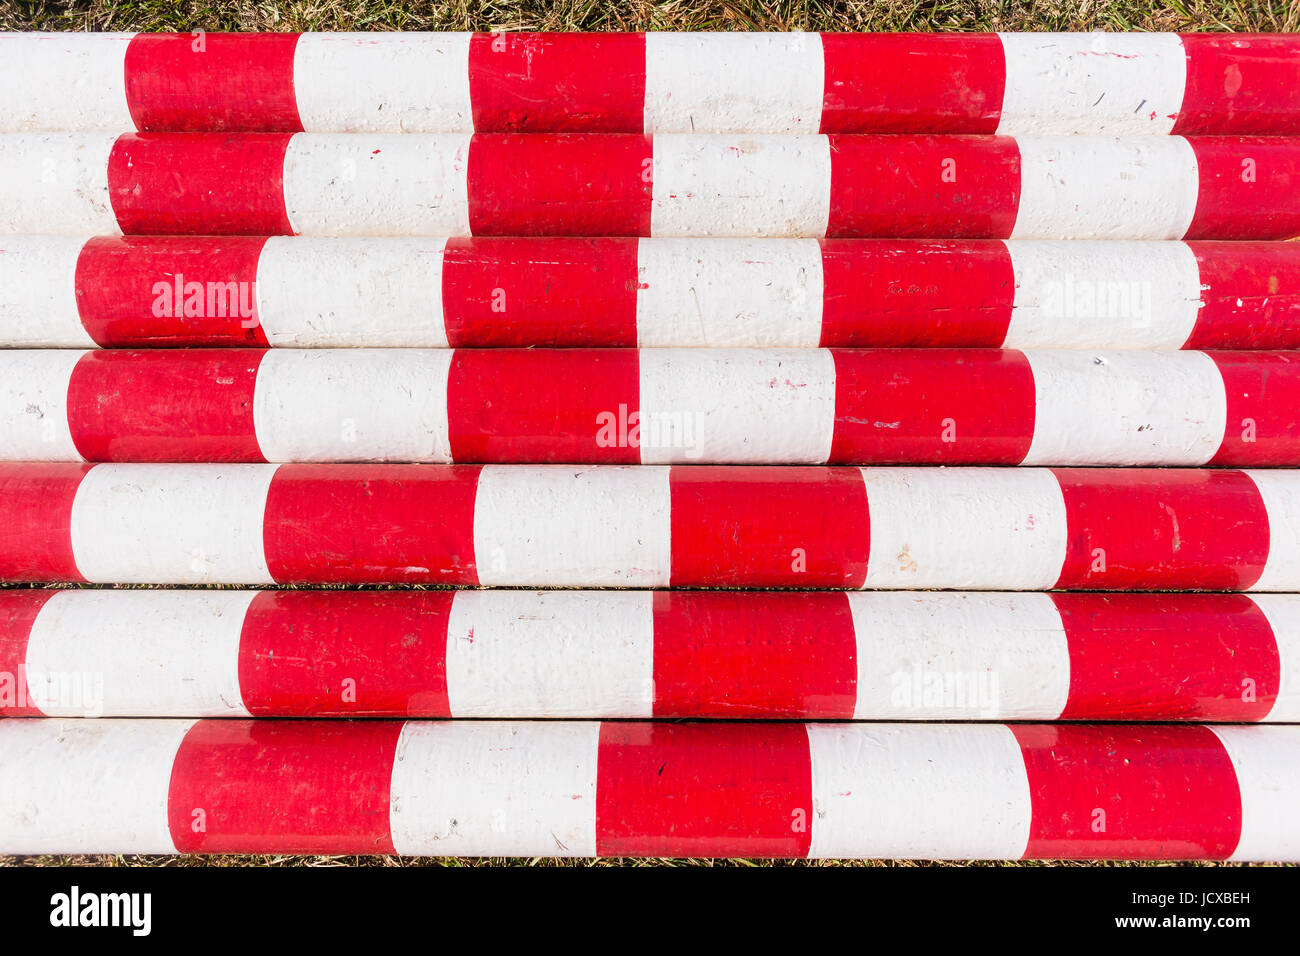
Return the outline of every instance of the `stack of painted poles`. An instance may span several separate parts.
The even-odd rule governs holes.
[[[1300,40],[1269,35],[0,35],[0,346],[0,626],[0,853],[218,852],[975,858],[1300,858],[1300,352],[1300,247],[1277,241],[1300,235]]]

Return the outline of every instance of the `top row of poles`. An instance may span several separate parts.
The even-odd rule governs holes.
[[[0,34],[0,132],[84,131],[233,132],[942,133],[1025,135],[1288,135],[1300,132],[1300,36],[1248,34],[890,34],[604,33],[600,34],[464,33],[196,34]]]

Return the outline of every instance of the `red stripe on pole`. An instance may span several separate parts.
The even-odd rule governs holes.
[[[71,539],[71,517],[73,503],[82,478],[92,466],[80,463],[0,463],[0,581],[81,582],[85,580],[78,569],[73,553]]]
[[[870,546],[868,503],[865,486],[859,470],[813,467],[795,469],[759,466],[737,469],[724,466],[673,466],[670,475],[671,515],[671,583],[675,586],[713,586],[744,583],[748,587],[861,587],[865,582]]]
[[[1067,516],[1067,555],[1056,588],[1126,589],[1143,588],[1209,590],[1246,590],[1260,578],[1268,554],[1270,537],[1268,517],[1255,483],[1244,472],[1224,470],[1136,469],[1052,469],[1061,485]]]
[[[1295,188],[1300,169],[1293,141],[1283,137],[1253,137],[1241,138],[1205,137],[1187,141],[1194,151],[1199,173],[1198,199],[1193,219],[1185,235],[1186,239],[1287,239],[1300,232],[1300,191]]]
[[[1005,83],[1004,56],[1000,39],[994,34],[958,36],[909,33],[871,35],[823,33],[822,38],[825,74],[821,133],[900,133],[922,131],[937,133],[994,133],[998,127]]]
[[[547,33],[480,33],[472,37],[469,58],[469,82],[475,129],[496,132],[563,132],[642,133],[644,123],[645,69],[645,37],[638,33],[583,34]]]
[[[1293,463],[1300,459],[1300,359],[1294,353],[1218,352],[1209,354],[1223,377],[1227,403],[1227,415],[1224,440],[1210,464],[1263,466]]]
[[[654,710],[655,716],[768,719],[852,719],[856,701],[856,635],[847,597],[842,592],[775,595],[760,593],[699,593],[660,591],[654,594]]]
[[[390,828],[390,783],[402,722],[311,722],[239,720],[202,720],[188,731],[173,764],[168,797],[168,821],[173,841],[180,852],[335,854],[395,854]]]
[[[669,846],[681,857],[805,857],[809,851],[813,821],[811,766],[807,734],[802,724],[681,724],[605,722],[600,727],[597,799],[597,854],[601,856],[656,856]]]
[[[1275,134],[1292,135],[1300,133],[1300,62],[1296,58],[1295,39],[1291,36],[1180,34],[1186,52],[1187,72],[1183,104],[1172,132],[1180,134]]]
[[[1240,837],[1242,810],[1236,775],[1225,749],[1210,728],[1194,725],[1167,727],[1148,725],[1131,726],[1011,725],[1025,760],[1033,811],[1030,837],[1024,858],[1223,859],[1231,855]]]
[[[264,347],[268,344],[260,325],[257,309],[256,284],[258,261],[266,239],[261,237],[230,237],[214,240],[179,237],[137,238],[97,237],[85,243],[76,265],[75,292],[82,325],[98,345],[107,348],[201,346]]]
[[[452,357],[447,390],[447,411],[453,460],[523,463],[563,463],[578,462],[635,464],[639,462],[639,353],[634,350],[457,350]]]
[[[1199,267],[1202,306],[1198,312],[1195,327],[1184,347],[1190,349],[1281,349],[1293,347],[1300,338],[1300,247],[1289,244],[1254,242],[1204,242],[1189,243]]]
[[[81,457],[94,461],[179,462],[265,462],[257,441],[253,405],[258,369],[266,351],[199,349],[142,351],[110,350],[89,351],[76,363],[69,382],[67,403],[68,423],[73,440]]]
[[[1276,640],[1266,617],[1250,598],[1243,595],[1149,595],[1053,593],[1067,635],[1070,663],[1070,692],[1061,720],[1184,720],[1238,722],[1263,720],[1272,708],[1279,690],[1281,665]]]
[[[442,263],[442,309],[448,343],[453,347],[604,347],[629,348],[637,346],[637,239],[549,239],[544,242],[506,238],[448,240]]]
[[[125,58],[125,76],[128,105],[137,128],[142,131],[229,131],[296,132],[302,130],[294,87],[294,59],[299,33],[229,34],[196,32],[185,34],[137,34],[128,45]]]
[[[858,348],[953,347],[998,348],[1006,337],[1014,304],[1015,282],[1011,259],[1002,241],[947,242],[943,241],[900,243],[881,240],[822,240],[823,294],[822,347]]]
[[[209,234],[275,235],[292,233],[285,205],[283,185],[284,156],[292,134],[204,134],[127,134],[118,138],[110,155],[108,173],[110,200],[122,232],[129,234]]]
[[[1029,363],[1021,352],[1013,350],[954,351],[942,349],[835,351],[836,391],[835,428],[830,461],[835,464],[852,462],[934,464],[1018,464],[1028,452],[1033,438],[1036,411],[1034,379]]]
[[[32,626],[43,605],[57,592],[49,590],[8,590],[0,593],[0,717],[40,717],[44,714],[31,703],[26,671],[27,649]]]
[[[453,592],[363,592],[263,591],[255,597],[246,614],[241,635],[238,670],[243,703],[252,716],[298,717],[399,716],[450,718],[446,679],[446,641]]]
[[[847,236],[979,238],[1009,238],[1016,222],[1020,191],[1020,158],[1017,142],[1010,137],[910,136],[905,138],[830,136],[832,167],[828,237]]]
[[[517,135],[474,136],[470,145],[468,178],[470,230],[473,235],[521,236],[640,236],[649,234],[652,193],[652,138],[645,136],[572,135],[540,137]]]
[[[418,465],[387,465],[378,471],[370,465],[280,465],[270,484],[264,517],[264,545],[268,571],[277,582],[478,584],[473,539],[475,499],[480,468],[476,466],[427,467]]]

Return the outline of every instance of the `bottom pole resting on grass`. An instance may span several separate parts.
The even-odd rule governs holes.
[[[106,720],[17,719],[0,722],[0,853],[161,853],[190,852],[522,856],[742,856],[864,858],[1102,858],[1300,860],[1300,726],[994,724],[874,724],[416,721]]]

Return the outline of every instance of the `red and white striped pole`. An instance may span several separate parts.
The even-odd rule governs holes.
[[[1300,466],[1300,360],[1286,352],[742,349],[414,350],[408,350],[0,350],[0,459],[15,460],[230,462],[638,463],[1128,465]]]
[[[0,346],[65,348],[182,346],[377,347],[926,347],[1156,349],[1288,349],[1300,346],[1300,247],[1282,243],[982,240],[931,241],[766,239],[443,239],[235,237],[99,237],[13,236],[0,243]]]
[[[1292,134],[1300,131],[1300,42],[1286,34],[756,34],[734,33],[566,34],[374,33],[226,35],[227,34],[0,34],[0,130],[422,132],[661,132],[891,133]]]
[[[744,466],[199,465],[4,463],[0,476],[0,581],[193,584],[390,583],[540,587],[737,587],[1038,590],[1047,588],[1300,591],[1300,472],[1290,470],[913,468],[855,468]]]
[[[1300,722],[1300,595],[1176,594],[821,592],[774,593],[463,590],[402,591],[0,590],[0,716],[208,717],[657,718],[864,720],[1091,720]]]
[[[1300,235],[1300,144],[1284,137],[1074,137],[807,135],[258,134],[67,134],[0,134],[0,233],[372,236],[484,236],[829,237],[1081,239],[1284,239]]]
[[[541,722],[74,720],[0,720],[0,853],[258,853],[564,856],[919,858],[1094,858],[1300,860],[1300,727],[1166,725]]]

